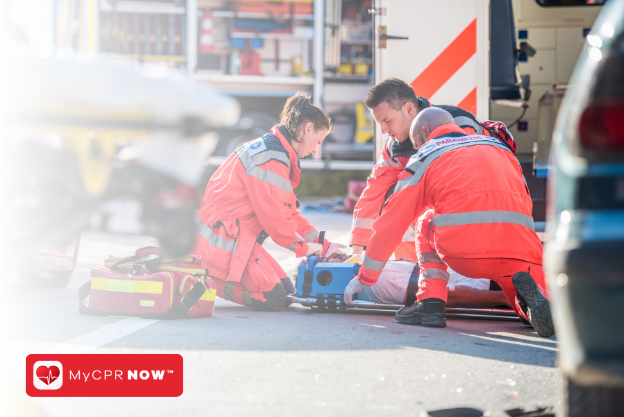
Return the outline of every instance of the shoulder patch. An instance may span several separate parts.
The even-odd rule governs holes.
[[[263,151],[267,150],[267,148],[263,138],[259,138],[249,143],[248,148],[248,152],[250,156],[256,155],[257,154]]]

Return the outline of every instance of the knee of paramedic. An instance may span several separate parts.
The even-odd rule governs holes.
[[[287,300],[287,295],[283,283],[275,284],[273,288],[269,291],[262,291],[250,292],[239,282],[235,282],[231,281],[227,282],[214,278],[217,290],[217,296],[232,302],[262,311],[277,311],[286,306]]]
[[[516,314],[526,316],[522,312],[516,296],[516,290],[512,282],[513,276],[519,272],[526,272],[530,274],[538,286],[545,297],[550,300],[550,295],[547,289],[543,267],[541,265],[518,259],[492,258],[467,258],[445,257],[444,260],[451,268],[461,274],[472,278],[481,277],[490,279],[498,283],[508,299]]]

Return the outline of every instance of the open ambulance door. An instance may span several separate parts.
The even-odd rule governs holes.
[[[518,69],[519,58],[535,55],[535,50],[526,41],[517,46],[512,0],[374,0],[375,7],[371,11],[374,15],[375,40],[374,73],[376,83],[390,77],[401,78],[412,85],[417,95],[424,97],[434,104],[454,105],[471,112],[482,120],[489,120],[490,101],[503,105],[527,109],[530,96],[530,76],[521,79]],[[375,141],[377,159],[386,139],[377,127]]]
[[[375,35],[374,70],[375,84],[389,77],[396,77],[404,80],[412,85],[417,95],[427,98],[434,104],[454,105],[469,111],[482,120],[488,120],[489,113],[489,0],[374,0],[374,25]],[[386,138],[377,124],[375,138],[375,152],[378,159]]]

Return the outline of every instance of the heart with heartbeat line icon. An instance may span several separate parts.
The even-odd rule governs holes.
[[[37,378],[48,385],[55,381],[55,380],[59,378],[60,374],[60,369],[56,366],[52,366],[48,367],[44,366],[39,366],[36,371]]]

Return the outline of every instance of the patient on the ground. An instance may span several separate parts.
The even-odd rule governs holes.
[[[357,300],[388,304],[404,304],[408,298],[413,299],[417,288],[419,269],[418,265],[409,260],[403,258],[399,260],[393,260],[386,263],[376,284],[372,286],[366,286],[360,293],[356,294]],[[487,279],[475,279],[463,276],[448,268],[450,276],[448,287],[448,307],[463,308],[490,308],[504,306],[510,307],[509,301],[497,284]],[[328,257],[319,258],[319,262],[346,262],[347,256],[343,254],[333,254]]]

